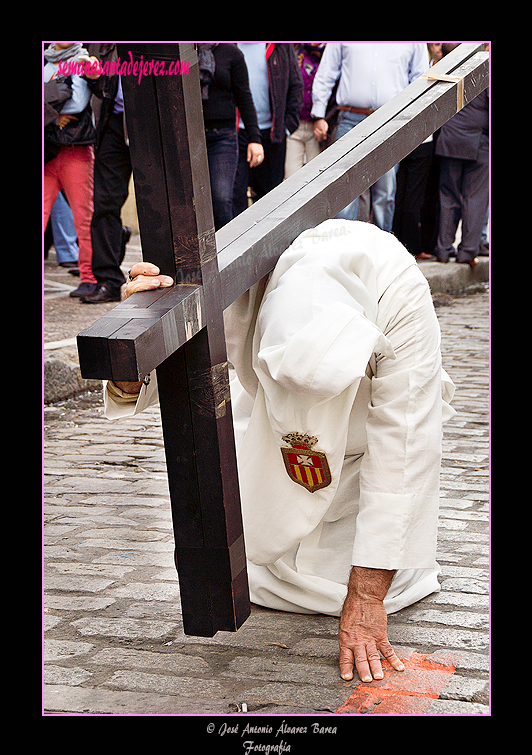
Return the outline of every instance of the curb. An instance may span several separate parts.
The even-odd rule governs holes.
[[[471,269],[468,264],[459,264],[453,261],[444,264],[437,262],[422,262],[419,266],[427,279],[433,295],[440,294],[452,294],[457,295],[477,291],[478,287],[488,282],[490,269],[489,258],[481,257],[477,266]]]
[[[45,404],[54,403],[91,390],[101,390],[102,380],[87,380],[82,378],[77,358],[64,354],[58,355],[45,353],[43,363],[43,399]]]

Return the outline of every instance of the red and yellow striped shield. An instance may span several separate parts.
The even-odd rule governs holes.
[[[282,436],[283,440],[291,444],[291,447],[280,447],[288,475],[294,482],[306,488],[311,493],[327,486],[331,483],[331,474],[327,458],[325,453],[313,450],[313,446],[317,443],[318,439],[303,433],[292,433]]]

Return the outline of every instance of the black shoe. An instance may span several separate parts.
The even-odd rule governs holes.
[[[97,285],[98,284],[94,283],[82,282],[78,287],[78,288],[70,292],[70,297],[77,298],[88,296],[95,292]]]
[[[112,302],[121,302],[121,297],[120,290],[111,289],[108,284],[102,283],[103,284],[98,284],[96,289],[93,293],[81,297],[80,301],[84,303],[93,304]]]

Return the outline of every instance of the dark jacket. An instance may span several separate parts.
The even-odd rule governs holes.
[[[244,56],[240,50],[235,44],[225,43],[219,43],[212,50],[215,61],[214,78],[209,85],[207,99],[203,100],[203,111],[205,128],[236,128],[236,116],[235,109],[238,109],[239,117],[244,124],[250,142],[260,143],[261,139],[255,109],[249,88],[248,72]]]
[[[489,92],[485,90],[442,126],[437,140],[436,155],[444,157],[475,161],[479,159],[479,153],[487,151],[489,139]]]
[[[94,144],[95,138],[95,130],[93,122],[92,110],[89,102],[83,111],[76,113],[76,117],[61,129],[57,122],[57,117],[60,113],[66,99],[62,99],[66,91],[71,93],[72,78],[68,76],[63,80],[56,80],[56,89],[54,93],[53,81],[45,84],[44,123],[44,160],[45,164],[49,162],[56,157],[62,147],[69,146],[88,146]],[[57,99],[49,99],[54,98],[57,93]],[[55,110],[55,117],[52,115]]]
[[[64,103],[71,97],[72,91],[70,85],[65,82],[60,82],[53,80],[44,84],[43,119],[43,124],[45,128],[54,122],[58,116]],[[44,164],[46,164],[56,157],[60,150],[60,146],[52,143],[45,138],[43,142]]]
[[[280,142],[286,137],[286,130],[291,134],[298,128],[300,115],[303,104],[304,86],[297,59],[293,46],[289,43],[269,43],[266,49],[272,117],[271,138],[272,142]]]
[[[101,75],[98,79],[94,80],[87,79],[88,86],[94,96],[91,103],[95,118],[96,124],[96,149],[99,145],[102,134],[105,128],[110,115],[113,111],[115,98],[118,92],[119,76],[116,74],[112,75]],[[116,61],[118,58],[116,43],[91,43],[86,46],[90,56],[94,56],[104,65],[106,61]]]
[[[60,81],[52,80],[44,84],[44,89],[43,106],[44,110],[43,114],[44,126],[46,126],[57,118],[65,101],[69,99],[72,95],[72,90],[70,85],[65,81]]]

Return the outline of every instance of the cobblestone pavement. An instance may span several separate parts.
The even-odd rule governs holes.
[[[254,607],[251,617],[237,633],[220,632],[213,639],[186,637],[182,631],[162,437],[157,408],[131,419],[111,423],[103,417],[100,393],[92,393],[45,407],[44,516],[44,679],[43,710],[45,715],[183,715],[216,741],[240,741],[234,752],[242,751],[244,741],[259,742],[251,727],[276,718],[264,741],[299,752],[297,735],[278,727],[295,716],[311,734],[314,726],[329,727],[321,741],[330,742],[335,728],[348,725],[354,715],[489,715],[489,565],[488,477],[489,345],[488,293],[484,292],[461,297],[434,297],[442,329],[444,365],[458,387],[453,403],[459,414],[445,426],[438,557],[441,568],[441,591],[389,618],[389,638],[408,668],[401,674],[388,669],[384,680],[367,685],[340,680],[337,665],[337,618],[276,612]]]

